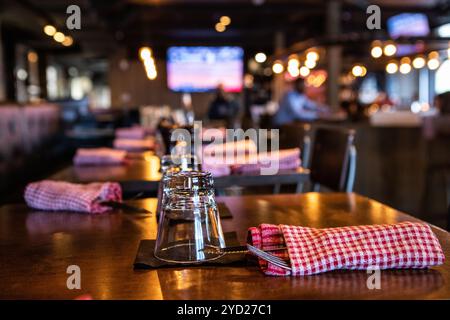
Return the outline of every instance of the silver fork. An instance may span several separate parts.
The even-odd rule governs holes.
[[[247,244],[247,246],[248,250],[256,256],[262,259],[279,267],[287,270],[291,270],[291,268],[287,262],[280,258],[266,252],[251,245]]]

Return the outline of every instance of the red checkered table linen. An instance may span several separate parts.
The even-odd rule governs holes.
[[[77,151],[73,160],[74,164],[78,166],[95,165],[118,165],[126,163],[127,152],[122,150],[117,150],[109,148],[79,148]]]
[[[28,184],[25,190],[24,197],[28,206],[37,209],[55,211],[72,211],[94,213],[102,213],[110,210],[110,208],[100,204],[103,201],[122,201],[122,191],[119,184],[110,182],[101,183],[77,184],[59,181],[45,180]]]
[[[429,226],[423,223],[403,222],[396,224],[356,226],[320,229],[296,226],[263,224],[249,229],[249,242],[264,251],[279,246],[288,248],[270,253],[290,262],[291,270],[285,270],[259,259],[260,267],[266,275],[291,275],[298,276],[315,274],[338,269],[365,270],[369,267],[377,267],[381,269],[422,268],[443,264],[445,257],[439,242]]]

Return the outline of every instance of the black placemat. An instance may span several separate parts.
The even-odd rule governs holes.
[[[221,219],[232,218],[232,216],[231,212],[225,203],[221,202],[218,202],[217,205],[219,213],[219,215]]]
[[[247,265],[246,254],[227,254],[215,260],[198,264],[178,264],[161,261],[154,256],[154,248],[156,240],[144,239],[140,243],[134,264],[134,269],[149,269],[171,267],[185,267],[202,266],[209,265],[207,266],[234,265]],[[225,240],[227,247],[232,246],[239,246],[240,244],[237,238],[237,234],[234,232],[229,232],[224,234]]]

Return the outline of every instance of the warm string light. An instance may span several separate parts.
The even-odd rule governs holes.
[[[266,54],[265,54],[261,52],[260,52],[255,55],[255,61],[259,63],[264,63],[267,59],[267,58]]]
[[[358,77],[364,77],[366,75],[367,71],[366,67],[362,65],[354,65],[351,71],[353,76]]]
[[[415,57],[412,61],[410,57],[402,57],[399,64],[395,61],[390,61],[386,66],[386,72],[390,74],[394,74],[398,71],[403,74],[407,74],[412,71],[412,68],[416,69],[420,69],[427,66],[429,70],[434,70],[438,69],[440,65],[440,61],[439,52],[433,51],[428,54],[428,60],[423,55],[419,55]]]
[[[437,70],[440,65],[439,57],[439,53],[437,51],[433,51],[428,54],[428,60],[427,65],[430,70]]]
[[[304,78],[308,76],[313,68],[317,66],[320,57],[318,51],[315,49],[310,49],[306,51],[304,64],[302,67],[299,58],[298,54],[293,54],[289,56],[286,69],[287,72],[291,78],[296,78],[300,76]],[[285,67],[282,61],[278,60],[273,63],[272,68],[273,73],[277,74],[281,74],[285,71]],[[267,58],[266,55],[261,52],[255,55],[255,61],[259,63],[265,62]]]
[[[373,58],[380,58],[383,54],[383,50],[380,41],[374,41],[372,44],[371,54]]]
[[[60,43],[64,46],[68,47],[72,45],[74,41],[73,42],[73,37],[64,35],[65,34],[57,30],[53,25],[45,25],[43,29],[44,33],[49,36],[53,38],[56,42]]]
[[[157,75],[157,72],[154,58],[152,56],[152,50],[148,47],[143,47],[139,49],[139,56],[140,58],[143,62],[146,75],[148,79],[152,80],[156,79]]]
[[[424,57],[420,56],[419,56],[415,58],[414,59],[412,63],[412,64],[415,69],[419,69],[423,68],[426,64]]]
[[[226,31],[226,27],[230,25],[231,23],[231,18],[228,16],[221,16],[219,20],[220,21],[215,24],[215,30],[220,33]]]
[[[390,74],[393,74],[397,72],[398,70],[398,64],[394,61],[389,62],[386,66],[386,72]]]
[[[410,58],[406,57],[405,57],[400,60],[400,65],[399,69],[400,73],[404,74],[408,74],[411,70],[411,62]]]
[[[393,43],[389,43],[387,44],[386,44],[383,51],[386,56],[392,56],[397,52],[397,48],[395,44]]]
[[[308,69],[312,69],[316,67],[319,59],[319,55],[317,51],[313,49],[306,52],[306,60],[304,64]]]
[[[226,26],[230,25],[231,21],[230,17],[226,16],[222,16],[220,19],[220,23],[225,26]]]
[[[300,75],[300,76],[305,77],[307,77],[310,73],[310,69],[308,67],[304,66],[302,66],[299,71]]]
[[[284,67],[282,63],[280,61],[276,61],[273,65],[272,67],[272,71],[276,74],[280,74],[284,71]]]
[[[397,48],[394,42],[390,41],[386,42],[383,47],[382,41],[376,40],[372,42],[371,49],[370,53],[372,57],[376,59],[380,58],[383,54],[389,57],[395,55],[397,51]]]
[[[290,76],[294,78],[298,77],[300,74],[299,67],[300,69],[300,62],[295,54],[289,57],[287,70]]]

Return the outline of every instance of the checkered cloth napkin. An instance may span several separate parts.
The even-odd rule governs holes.
[[[270,253],[290,262],[291,270],[286,270],[259,259],[260,266],[265,274],[278,276],[291,275],[298,276],[315,274],[338,269],[360,269],[364,270],[370,267],[377,267],[381,269],[424,268],[441,264],[446,260],[438,240],[428,225],[420,223],[404,222],[390,225],[370,225],[320,229],[296,226],[263,224],[249,229],[249,243],[263,250],[267,250],[279,247],[287,247],[283,250],[270,252]]]
[[[123,150],[132,152],[135,151],[144,151],[151,150],[155,148],[155,143],[154,139],[150,138],[142,139],[127,139],[117,138],[113,141],[113,145],[115,149]]]
[[[293,148],[291,149],[286,149],[272,152],[268,152],[260,153],[256,155],[247,157],[243,161],[231,166],[232,172],[238,174],[243,174],[257,172],[264,168],[275,167],[276,162],[279,170],[287,170],[296,169],[300,166],[301,162],[300,157],[300,148]]]
[[[28,206],[37,209],[55,211],[61,210],[64,211],[72,211],[94,213],[102,213],[111,209],[101,204],[102,201],[122,201],[122,190],[118,183],[107,182],[103,183],[77,184],[59,181],[44,180],[28,184],[25,190],[24,197]]]
[[[117,128],[115,132],[115,134],[116,138],[121,139],[143,139],[145,138],[147,134],[147,130],[145,128],[138,126],[133,126],[135,127],[125,128]]]
[[[122,150],[117,150],[109,148],[79,148],[77,151],[73,160],[74,164],[78,166],[93,165],[117,165],[126,163],[127,152]]]

